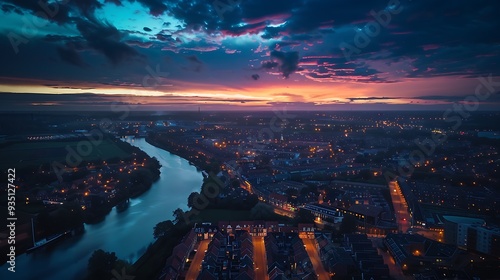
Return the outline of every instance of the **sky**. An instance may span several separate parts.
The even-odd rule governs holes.
[[[0,85],[1,111],[52,110],[108,110],[117,106],[147,110],[262,110],[285,106],[292,110],[441,110],[457,103],[477,102],[481,110],[500,109],[500,1],[373,0],[62,0],[2,0],[0,4],[0,60]],[[476,97],[479,88],[483,98]]]

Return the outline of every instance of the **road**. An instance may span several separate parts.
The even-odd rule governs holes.
[[[254,263],[255,279],[258,279],[269,280],[269,278],[267,272],[267,263],[266,259],[265,250],[264,238],[262,237],[254,237],[256,236],[252,237],[253,248],[254,252],[253,251]]]
[[[205,255],[205,251],[207,250],[210,240],[202,240],[199,245],[197,251],[189,268],[185,279],[195,279],[199,276],[198,275],[201,270],[201,264],[203,259]]]
[[[279,214],[277,215],[285,216],[291,218],[295,218],[296,214],[295,212],[289,211],[273,206],[274,208],[274,213]]]
[[[411,222],[411,217],[408,210],[408,206],[402,193],[397,182],[390,182],[389,185],[390,192],[396,218],[396,222],[398,226],[398,229],[404,233],[411,227],[410,220]]]
[[[306,238],[302,239],[303,242],[306,246],[306,250],[308,255],[311,260],[313,267],[316,272],[318,276],[318,280],[327,280],[331,279],[329,274],[325,269],[322,263],[320,258],[319,253],[315,245],[314,240],[310,239],[304,239]]]

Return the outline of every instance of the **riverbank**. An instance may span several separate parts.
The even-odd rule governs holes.
[[[116,151],[120,151],[121,158],[111,158],[107,160],[91,161],[79,167],[74,171],[66,171],[63,175],[63,181],[57,184],[43,185],[35,188],[21,184],[17,196],[27,203],[20,203],[17,208],[18,222],[16,229],[16,255],[21,256],[30,248],[34,246],[32,232],[31,219],[34,219],[35,239],[38,241],[70,231],[74,233],[61,238],[44,247],[56,247],[62,240],[84,233],[84,224],[97,224],[103,221],[115,206],[121,205],[120,209],[125,209],[130,198],[137,198],[149,190],[153,184],[159,180],[161,164],[136,147],[117,139],[107,139],[108,143],[114,142]],[[10,246],[5,237],[9,233],[4,229],[0,234],[0,251],[5,252]],[[5,253],[0,258],[0,265],[5,264],[8,259]],[[45,194],[43,202],[39,195],[42,190]],[[99,179],[93,181],[88,178],[94,178],[97,174]],[[110,181],[115,187],[106,186]],[[108,151],[107,158],[111,157],[112,153]],[[23,169],[19,169],[19,174],[24,174]],[[126,169],[130,169],[130,173],[123,173]],[[55,201],[60,203],[51,203]]]
[[[149,245],[156,241],[153,236],[153,228],[158,223],[173,217],[172,213],[180,206],[187,211],[186,203],[188,195],[195,191],[199,191],[203,181],[202,173],[187,161],[164,150],[151,145],[142,138],[127,137],[123,140],[147,153],[151,157],[157,158],[161,165],[161,176],[148,190],[139,196],[131,199],[129,203],[122,207],[113,209],[105,217],[103,222],[92,224],[85,224],[85,234],[61,240],[52,246],[37,250],[32,254],[26,254],[18,255],[16,259],[16,276],[20,279],[37,279],[41,280],[64,279],[80,279],[86,274],[88,261],[94,251],[101,249],[107,252],[115,252],[118,258],[133,264],[147,251]],[[0,270],[0,279],[7,279],[11,276],[4,265]]]
[[[200,171],[204,171],[209,172],[211,171],[217,173],[220,169],[220,164],[217,160],[213,159],[207,159],[201,156],[198,156],[198,152],[194,152],[190,153],[187,149],[179,149],[179,148],[169,144],[167,141],[162,141],[156,138],[156,136],[148,135],[145,139],[146,142],[158,148],[180,157],[186,160]]]

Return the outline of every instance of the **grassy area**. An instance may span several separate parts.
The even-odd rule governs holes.
[[[78,154],[77,146],[80,142],[80,150],[87,152],[87,148],[91,147],[88,155],[82,156],[82,160],[87,161],[100,160],[104,160],[112,158],[122,158],[129,155],[110,139],[105,139],[97,145],[93,145],[90,141],[82,140],[77,141],[55,141],[29,142],[17,143],[4,147],[0,149],[0,168],[20,168],[28,166],[35,166],[43,164],[49,164],[54,161],[58,161],[62,163],[66,161],[66,156],[70,153],[68,150],[73,151]]]

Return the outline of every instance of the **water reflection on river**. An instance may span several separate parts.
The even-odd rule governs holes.
[[[119,211],[115,208],[108,214],[102,222],[92,225],[85,225],[85,233],[79,236],[60,241],[52,248],[42,248],[30,254],[23,254],[16,258],[16,273],[7,271],[7,263],[0,267],[0,279],[19,279],[56,280],[81,279],[86,271],[87,262],[93,251],[99,249],[116,252],[117,256],[130,262],[136,261],[154,239],[152,234],[154,225],[161,221],[172,218],[172,213],[177,207],[187,211],[187,198],[192,191],[199,191],[202,181],[202,174],[185,160],[177,156],[148,144],[143,138],[139,139],[128,137],[124,140],[141,149],[151,156],[157,158],[162,165],[160,179],[154,183],[150,190],[138,197],[130,200],[129,207],[123,211]]]

